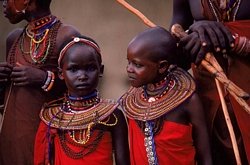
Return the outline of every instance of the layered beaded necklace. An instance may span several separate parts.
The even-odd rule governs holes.
[[[213,13],[213,14],[218,22],[235,21],[236,16],[239,9],[240,3],[241,5],[241,0],[220,0],[218,3],[218,0],[208,0],[209,4],[210,7]]]
[[[144,143],[147,154],[148,162],[151,165],[157,165],[158,161],[156,152],[155,148],[154,137],[158,133],[159,133],[162,127],[165,115],[170,111],[174,109],[178,106],[185,100],[192,95],[195,89],[195,84],[191,76],[185,71],[180,68],[173,67],[166,78],[160,82],[156,84],[151,84],[146,87],[136,88],[131,88],[121,97],[120,102],[127,117],[135,120],[141,129],[144,134]]]
[[[25,28],[20,39],[20,49],[24,58],[26,62],[34,64],[41,64],[45,62],[47,57],[50,52],[49,51],[52,45],[53,33],[54,28],[52,28],[55,24],[59,22],[55,16],[49,15],[37,20],[36,20],[28,24]],[[29,40],[29,46],[25,46],[25,40],[26,36]]]
[[[118,118],[116,116],[113,112],[117,107],[119,105],[115,101],[106,99],[104,100],[99,98],[96,91],[85,97],[74,97],[67,95],[63,98],[52,102],[45,106],[42,110],[40,114],[41,119],[48,125],[53,128],[57,128],[61,145],[65,153],[70,157],[74,159],[78,159],[83,157],[85,155],[94,151],[96,147],[101,139],[103,135],[103,130],[96,131],[99,133],[92,135],[92,130],[95,125],[99,124],[111,127],[115,126],[118,122]],[[77,152],[73,151],[66,143],[79,147],[81,151]],[[93,140],[89,143],[91,135]]]

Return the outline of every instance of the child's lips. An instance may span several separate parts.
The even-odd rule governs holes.
[[[129,81],[133,81],[137,79],[131,76],[127,77],[129,78]]]
[[[88,84],[84,83],[86,84],[80,84],[75,87],[79,88],[86,88],[90,85]]]

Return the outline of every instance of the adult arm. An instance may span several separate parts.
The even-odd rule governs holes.
[[[124,115],[121,110],[117,109],[116,109],[114,113],[116,116],[118,120],[118,122],[115,126],[112,131],[112,139],[114,151],[115,159],[116,164],[123,165],[129,165],[130,163],[129,151],[128,136],[128,130],[126,121]]]
[[[199,165],[212,165],[211,151],[210,146],[209,137],[206,123],[202,105],[199,98],[197,94],[193,94],[188,103],[187,108],[191,123],[192,123],[193,129],[193,135],[194,143],[196,150],[196,155],[197,161]]]

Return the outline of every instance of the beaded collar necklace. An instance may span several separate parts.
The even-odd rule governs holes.
[[[166,93],[160,97],[156,97],[151,101],[145,99],[144,94],[144,88],[136,88],[132,87],[120,98],[120,103],[125,113],[129,118],[141,121],[147,121],[157,119],[178,106],[189,97],[192,95],[195,90],[195,84],[193,78],[187,72],[180,68],[177,67],[171,71],[169,75],[170,77],[170,82]]]
[[[79,111],[85,110],[95,105],[100,102],[100,100],[98,96],[98,92],[96,91],[93,92],[86,96],[80,97],[76,97],[70,96],[68,93],[65,97],[65,100],[63,104],[62,105],[62,109],[66,112],[73,112],[77,113]]]
[[[164,79],[159,82],[155,84],[149,84],[145,86],[143,86],[144,93],[143,98],[149,102],[151,102],[159,99],[164,95],[167,93],[170,88],[173,88],[174,84],[174,82],[169,75],[164,78]]]
[[[54,128],[66,130],[71,130],[90,129],[97,124],[101,124],[109,126],[109,120],[105,122],[102,121],[109,117],[118,106],[118,103],[113,100],[107,99],[101,99],[97,97],[94,97],[84,101],[72,101],[72,100],[68,103],[69,98],[62,98],[58,100],[52,102],[45,106],[41,111],[40,116],[43,121],[47,124]],[[117,123],[117,119],[113,113],[115,120],[115,124]]]
[[[99,92],[95,91],[87,96],[78,98],[70,96],[66,93],[65,97],[55,101],[53,101],[47,105],[41,110],[40,115],[41,119],[49,126],[49,130],[51,127],[58,129],[59,139],[63,149],[66,155],[74,159],[78,159],[82,158],[86,155],[94,151],[102,138],[104,133],[102,130],[97,130],[97,134],[92,133],[93,127],[98,124],[104,125],[108,127],[113,127],[118,123],[118,119],[113,112],[118,107],[118,103],[112,100],[105,99],[105,100],[99,98],[97,93]],[[72,145],[79,148],[79,152],[71,149]]]
[[[128,92],[124,94],[120,100],[123,109],[128,118],[134,119],[142,130],[144,134],[144,143],[147,154],[147,157],[149,165],[158,165],[158,160],[155,147],[154,137],[160,130],[162,126],[163,120],[164,115],[178,106],[185,100],[192,95],[195,89],[195,84],[191,76],[185,71],[180,68],[174,67],[165,79],[157,84],[152,86],[154,88],[151,88],[151,85],[146,88],[130,88]],[[148,95],[148,89],[150,89],[150,95]]]
[[[241,0],[220,0],[218,3],[218,0],[208,0],[209,4],[210,7],[213,13],[213,14],[218,22],[233,21],[235,21],[236,16],[238,12],[240,4],[241,4]]]

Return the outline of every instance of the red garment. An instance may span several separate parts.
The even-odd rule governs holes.
[[[231,80],[245,91],[250,94],[250,53],[247,58],[249,59],[241,59],[236,57],[236,58],[230,66],[229,75],[229,79]],[[231,97],[231,100],[236,117],[242,136],[244,142],[245,150],[249,163],[250,161],[250,123],[249,125],[250,118],[250,114],[247,113],[236,101],[236,100]],[[225,25],[229,28],[232,33],[237,33],[241,36],[246,36],[249,40],[250,38],[250,20],[241,20],[243,21],[238,21],[225,23]],[[250,107],[250,100],[249,98],[247,102]]]
[[[198,93],[201,98],[205,111],[210,132],[211,133],[214,128],[214,123],[215,117],[220,105],[220,101],[214,79],[213,75],[209,74],[202,66],[198,66],[200,67],[193,68],[194,74],[197,84]],[[249,77],[250,71],[250,56],[245,57],[241,57],[238,55],[233,53],[230,54],[231,60],[229,61],[221,56],[216,56],[218,61],[227,75],[227,77],[231,80],[238,86],[248,93],[250,94],[250,75]],[[250,124],[245,124],[250,122],[250,115],[246,113],[240,105],[236,102],[234,98],[230,96],[230,102],[232,106],[243,140],[246,155],[249,162],[250,162]],[[243,21],[226,22],[225,24],[233,34],[237,33],[242,36],[247,36],[245,37],[250,38],[250,20],[241,20]],[[250,99],[246,102],[250,105]]]
[[[50,132],[50,139],[53,140],[54,144],[55,152],[55,165],[71,165],[82,164],[101,165],[99,164],[106,165],[112,165],[113,163],[112,150],[112,143],[111,136],[109,132],[104,132],[104,134],[98,145],[94,151],[84,156],[80,159],[73,159],[67,156],[64,151],[60,143],[59,137],[56,129],[51,129]],[[45,123],[41,122],[36,136],[35,146],[34,163],[36,165],[43,165],[49,163],[47,162],[48,156],[48,139],[46,136],[48,130],[48,126]],[[77,147],[71,145],[67,143],[68,146],[76,152],[79,152],[82,148]],[[87,145],[93,141],[93,139],[91,135],[89,142],[85,145]],[[94,131],[92,135],[96,133],[98,132]]]
[[[165,121],[161,131],[154,138],[156,148],[156,152],[159,164],[163,164],[186,165],[195,165],[195,149],[193,145],[192,134],[192,125],[189,126],[176,123],[175,122]],[[144,144],[144,137],[145,137],[143,133],[137,124],[135,120],[129,119],[128,123],[129,125],[130,152],[131,165],[144,165],[148,164],[146,153],[146,150]]]

